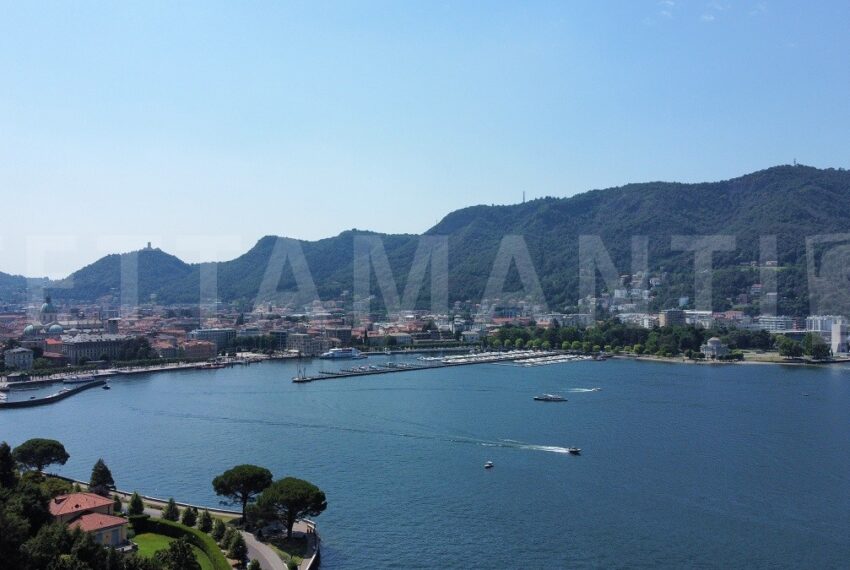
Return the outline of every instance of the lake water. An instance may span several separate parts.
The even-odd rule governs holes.
[[[403,568],[729,567],[844,568],[850,566],[850,368],[815,369],[754,365],[700,366],[611,360],[527,368],[492,364],[293,384],[294,362],[273,362],[221,370],[165,373],[112,380],[110,392],[94,388],[51,406],[0,412],[0,437],[15,445],[32,436],[61,439],[72,457],[58,472],[86,480],[97,457],[105,458],[120,488],[197,503],[219,505],[209,482],[215,475],[239,462],[268,466],[277,477],[292,475],[313,481],[327,492],[329,509],[317,519],[323,539],[323,569]],[[533,394],[557,391],[570,399],[567,403],[534,403]],[[573,444],[585,450],[578,458],[564,453]],[[493,470],[482,469],[487,459],[496,462]]]

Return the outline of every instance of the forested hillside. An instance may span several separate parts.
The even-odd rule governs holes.
[[[850,172],[801,166],[780,166],[726,181],[695,184],[652,182],[587,192],[568,198],[546,198],[509,206],[475,206],[452,212],[426,234],[449,236],[449,300],[480,301],[502,238],[513,233],[524,237],[548,303],[552,310],[575,304],[578,296],[578,244],[580,235],[600,236],[619,273],[631,272],[631,236],[648,236],[650,271],[665,275],[665,286],[658,290],[657,306],[667,306],[680,296],[693,296],[693,252],[673,250],[672,235],[734,235],[735,251],[715,254],[714,303],[716,309],[728,308],[733,298],[759,280],[759,272],[741,265],[759,259],[759,236],[777,235],[779,312],[805,315],[809,309],[806,285],[805,237],[850,231],[845,205],[850,202]],[[386,235],[352,230],[331,238],[300,244],[320,297],[327,300],[353,288],[353,252],[355,235],[381,236],[400,291],[403,287],[418,241],[417,235]],[[187,264],[159,250],[143,250],[138,253],[139,299],[144,301],[154,294],[159,302],[198,302],[201,266]],[[216,264],[219,298],[224,301],[243,300],[249,304],[256,299],[277,239],[269,235],[237,259]],[[117,296],[121,282],[121,255],[110,255],[74,273],[53,292],[55,298],[89,301]],[[0,275],[0,295],[14,295],[24,280]],[[288,263],[276,289],[283,293],[297,287]],[[519,284],[514,270],[509,281]],[[427,290],[419,299],[427,302]]]

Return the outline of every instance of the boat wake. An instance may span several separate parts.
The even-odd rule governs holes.
[[[563,454],[570,453],[566,447],[533,444],[509,439],[490,440],[473,437],[436,434],[402,432],[362,427],[322,424],[293,421],[270,420],[189,413],[177,413],[160,410],[144,410],[137,408],[131,408],[140,412],[158,416],[178,417],[185,419],[214,422],[228,422],[236,424],[244,424],[274,426],[286,428],[322,430],[387,436],[392,437],[445,442],[449,443],[475,445],[479,446]]]
[[[569,454],[568,448],[557,446],[552,446],[532,444],[517,442],[506,443],[499,446],[502,447],[513,448],[515,449],[544,452],[560,454]]]

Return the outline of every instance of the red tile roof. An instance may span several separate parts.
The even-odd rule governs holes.
[[[58,516],[71,514],[94,509],[100,507],[113,504],[113,499],[103,497],[93,493],[71,493],[73,494],[60,495],[51,500],[49,507],[51,515],[55,517]]]
[[[68,525],[70,529],[79,528],[85,532],[91,532],[115,527],[128,524],[128,520],[120,517],[98,513],[87,513],[76,519]]]

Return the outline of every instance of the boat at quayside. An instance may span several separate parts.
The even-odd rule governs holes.
[[[354,348],[333,348],[319,356],[324,359],[362,359],[367,357],[360,352],[360,351]]]

